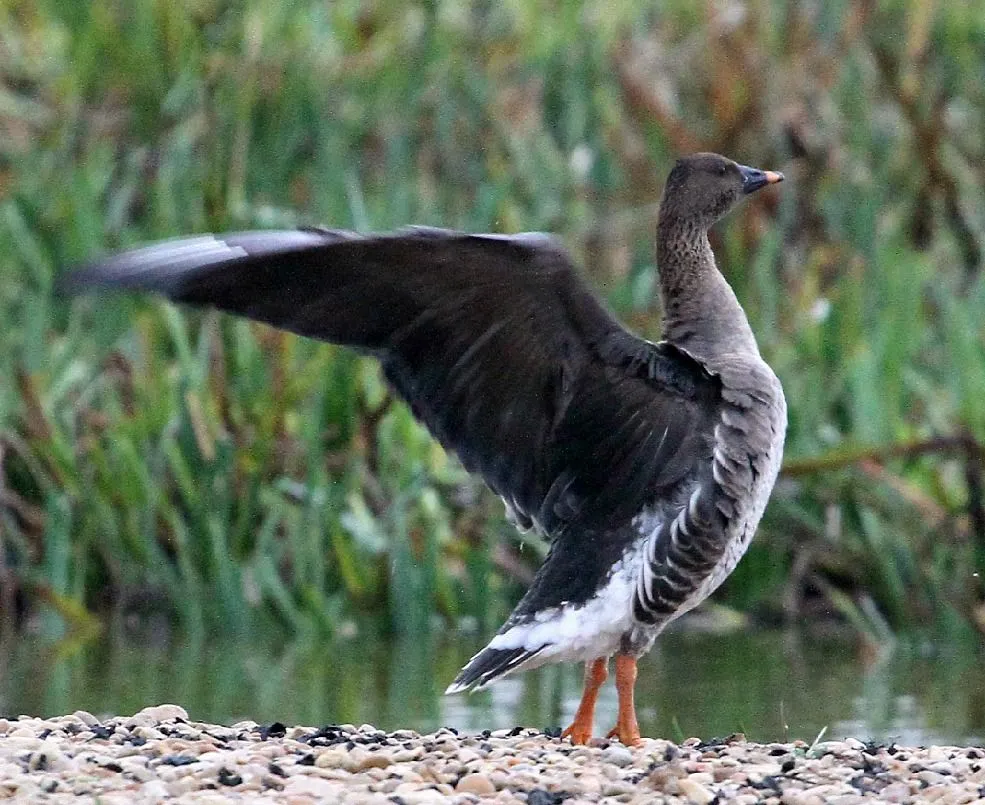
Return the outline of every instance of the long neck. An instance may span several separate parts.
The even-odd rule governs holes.
[[[704,228],[679,218],[661,215],[658,225],[657,242],[657,258],[664,311],[663,338],[709,363],[713,362],[716,355],[738,352],[758,354],[758,348],[744,312],[731,288],[718,269]]]

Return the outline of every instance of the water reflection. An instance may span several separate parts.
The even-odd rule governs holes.
[[[445,724],[469,731],[517,725],[554,726],[571,721],[580,693],[581,669],[573,666],[548,667],[500,683],[473,696],[443,697],[441,691],[480,644],[478,640],[441,636],[390,642],[366,638],[328,643],[304,642],[282,645],[277,635],[263,633],[246,640],[221,643],[170,638],[151,642],[108,636],[75,649],[24,636],[0,645],[0,715],[53,715],[83,709],[99,714],[131,713],[151,703],[178,702],[196,719],[227,724],[243,719],[309,724],[370,722],[384,729],[407,727],[428,731]],[[907,744],[985,742],[985,670],[976,647],[954,648],[928,656],[902,645],[876,663],[862,661],[850,640],[804,639],[788,632],[735,634],[724,636],[682,633],[666,635],[641,665],[638,695],[642,732],[672,738],[723,735],[740,730],[756,740],[811,740],[826,726],[828,736],[898,741]],[[615,721],[615,691],[609,684],[599,698],[599,730]]]

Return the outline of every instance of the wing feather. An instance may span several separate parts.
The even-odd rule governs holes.
[[[388,379],[437,438],[505,499],[521,523],[535,523],[554,537],[573,525],[585,529],[619,528],[649,500],[678,485],[711,452],[707,401],[717,404],[720,384],[692,358],[666,344],[651,344],[630,334],[603,308],[578,277],[566,252],[546,235],[485,236],[418,228],[380,236],[328,230],[273,231],[197,237],[159,244],[113,256],[66,276],[61,287],[74,293],[97,287],[147,290],[183,303],[212,306],[312,338],[349,345],[379,357]]]

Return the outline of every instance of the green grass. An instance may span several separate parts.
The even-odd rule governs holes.
[[[546,547],[503,524],[500,506],[389,397],[375,366],[345,352],[209,313],[182,311],[150,300],[58,299],[51,292],[58,271],[106,250],[182,233],[317,222],[365,230],[419,223],[482,231],[550,230],[560,234],[618,313],[646,336],[659,334],[652,251],[653,204],[676,153],[709,148],[789,174],[789,182],[747,205],[716,233],[716,251],[788,393],[791,415],[787,454],[792,472],[780,484],[758,539],[724,590],[724,601],[772,617],[833,613],[880,640],[884,627],[951,634],[982,623],[985,526],[978,492],[985,425],[985,294],[975,249],[985,206],[981,179],[985,24],[968,4],[927,13],[904,1],[809,15],[777,4],[750,4],[741,19],[719,16],[719,4],[665,3],[658,12],[619,2],[602,14],[580,4],[333,3],[293,0],[264,5],[208,0],[64,3],[10,1],[0,8],[0,409],[0,608],[18,599],[52,631],[108,609],[163,610],[190,629],[248,629],[255,612],[272,613],[294,632],[331,633],[353,617],[403,633],[468,617],[486,630],[505,614]],[[958,436],[967,450],[879,450]]]

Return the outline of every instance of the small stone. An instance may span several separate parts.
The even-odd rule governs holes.
[[[509,778],[506,772],[499,769],[496,769],[488,774],[489,779],[498,791],[508,786]]]
[[[124,757],[118,762],[122,769],[122,773],[139,782],[147,782],[155,778],[156,774],[147,767],[145,758],[137,757]]]
[[[687,797],[688,801],[697,805],[706,805],[714,800],[715,796],[710,790],[700,783],[696,782],[687,776],[678,780],[678,784],[681,794]]]
[[[929,786],[938,785],[947,781],[945,776],[934,771],[924,769],[916,774],[916,778]]]
[[[99,724],[98,719],[89,712],[82,710],[76,710],[72,715],[77,719],[87,726],[93,726]],[[0,731],[2,731],[1,727]]]
[[[165,783],[160,780],[155,779],[144,783],[140,790],[141,795],[140,800],[146,802],[154,802],[162,800],[168,797],[168,789]]]
[[[910,786],[902,782],[891,783],[883,788],[879,793],[879,798],[887,801],[885,802],[902,802],[910,797]]]
[[[447,801],[446,797],[436,790],[430,789],[421,789],[423,790],[410,791],[396,794],[397,799],[407,805],[444,805]],[[390,802],[395,801],[391,799]]]
[[[602,763],[608,763],[622,768],[632,764],[633,760],[633,755],[631,751],[623,746],[613,744],[602,751],[601,756]]]
[[[481,760],[481,756],[471,748],[465,747],[458,751],[457,756],[458,761],[463,764],[466,764],[474,761]]]
[[[930,763],[949,760],[949,756],[943,747],[935,746],[931,746],[926,749],[927,754],[927,758]]]
[[[324,751],[317,755],[314,761],[314,765],[319,768],[327,769],[342,768],[346,766],[349,761],[349,753],[342,749],[338,748],[332,748]]]
[[[170,704],[162,704],[144,708],[128,720],[136,724],[141,723],[147,725],[154,724],[158,724],[165,721],[180,719],[188,721],[188,714],[186,710],[178,705]]]
[[[396,740],[401,741],[406,741],[415,739],[420,737],[418,734],[411,730],[407,729],[397,729],[389,735]],[[441,735],[442,731],[440,730],[435,735],[436,737]]]
[[[67,768],[70,764],[61,751],[50,741],[44,741],[41,747],[40,747],[29,756],[28,763],[28,767],[29,771],[55,771]]]
[[[131,730],[131,734],[145,740],[163,740],[165,736],[156,728],[146,725],[137,725]]]
[[[410,749],[406,749],[398,751],[393,755],[393,762],[398,763],[405,763],[423,758],[426,752],[422,745],[419,745]]]
[[[282,793],[286,797],[296,797],[302,795],[319,798],[328,802],[338,801],[340,795],[345,789],[345,784],[338,781],[332,781],[313,776],[299,774],[289,778]]]
[[[802,793],[800,801],[801,805],[826,805],[830,792],[830,786],[817,786]],[[825,789],[825,793],[821,793],[815,790],[819,788]],[[783,802],[783,796],[780,801]]]
[[[280,778],[268,775],[262,775],[260,778],[260,783],[259,788],[269,790],[282,791],[284,788],[284,782]]]
[[[241,775],[224,766],[219,769],[217,777],[219,784],[222,785],[232,787],[242,785],[243,779]]]
[[[356,746],[346,754],[341,767],[350,772],[355,772],[365,767],[363,765],[367,760],[369,753],[360,746]]]
[[[599,794],[602,789],[603,781],[599,775],[591,772],[585,771],[578,780],[578,786],[582,794],[589,796],[593,796]]]
[[[736,771],[736,766],[719,764],[714,767],[712,774],[714,782],[719,783],[723,782],[731,778]]]
[[[618,780],[604,784],[602,788],[601,792],[604,797],[617,797],[625,795],[631,795],[636,791],[636,787],[627,781]]]
[[[386,752],[366,752],[361,754],[357,760],[353,760],[350,764],[346,766],[350,771],[359,772],[371,769],[385,769],[398,759],[395,755],[392,759]]]
[[[486,774],[480,773],[472,773],[466,775],[459,780],[455,788],[458,793],[469,793],[484,796],[495,794],[497,788],[492,781]]]

